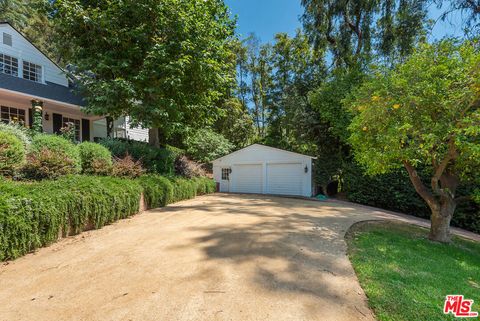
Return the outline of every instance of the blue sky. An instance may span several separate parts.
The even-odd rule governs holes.
[[[267,42],[273,40],[273,35],[279,32],[286,32],[293,36],[296,29],[302,27],[299,18],[303,11],[300,0],[224,0],[233,14],[238,16],[238,32],[242,37],[246,37],[250,32],[254,32],[262,42]],[[459,13],[447,20],[446,22],[438,21],[435,25],[429,38],[432,40],[441,38],[445,36],[458,36],[462,35],[462,30],[460,25],[461,17]],[[439,17],[442,11],[432,5],[429,9],[429,18],[435,20]]]

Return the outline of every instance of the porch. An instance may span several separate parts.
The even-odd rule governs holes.
[[[33,117],[32,100],[42,107],[42,125],[44,133],[55,134],[59,134],[62,127],[65,127],[69,123],[73,123],[75,127],[76,141],[92,141],[107,137],[107,126],[105,117],[85,114],[81,109],[81,106],[59,101],[8,90],[0,88],[0,109],[1,107],[0,121],[7,123],[12,122],[24,124],[27,127],[31,127],[33,122]],[[125,119],[121,118],[113,122],[112,137],[126,137],[126,132]]]

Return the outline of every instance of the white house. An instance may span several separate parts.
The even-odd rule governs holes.
[[[217,159],[213,161],[213,170],[214,178],[218,185],[220,192],[249,193],[284,195],[292,195],[309,197],[313,195],[312,182],[312,161],[313,157],[283,150],[259,144],[254,144]]]
[[[67,123],[74,123],[76,131],[76,137],[78,141],[92,141],[96,138],[106,137],[107,133],[105,117],[85,114],[80,108],[85,105],[83,99],[74,93],[65,72],[54,62],[44,54],[19,32],[7,22],[0,22],[0,106],[1,110],[0,121],[5,122],[19,122],[31,127],[32,121],[32,105],[42,106],[42,121],[44,133],[59,133],[61,128]],[[148,140],[148,129],[136,128],[130,128],[128,117],[124,117],[114,122],[113,135],[117,137],[129,138],[144,141]]]

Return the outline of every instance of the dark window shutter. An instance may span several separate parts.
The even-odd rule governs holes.
[[[53,113],[53,131],[55,134],[59,134],[61,133],[60,130],[62,127],[63,120],[62,119],[62,115],[60,114]]]
[[[86,119],[82,119],[82,141],[90,141],[90,120]]]

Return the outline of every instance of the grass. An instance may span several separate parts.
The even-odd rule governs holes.
[[[436,320],[456,320],[452,315],[443,315],[443,309],[444,299],[447,294],[463,294],[465,298],[474,300],[473,311],[480,311],[480,243],[454,237],[452,244],[441,244],[432,242],[427,239],[427,229],[399,223],[369,222],[355,225],[350,231],[347,236],[349,256],[361,285],[367,296],[371,307],[379,320]]]

